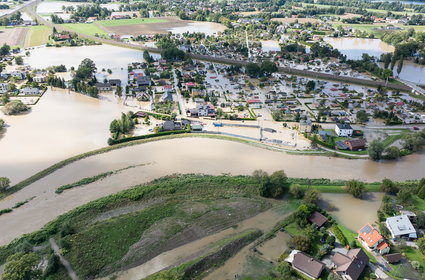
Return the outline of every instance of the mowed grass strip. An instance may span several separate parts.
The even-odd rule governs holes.
[[[28,47],[39,46],[47,43],[49,39],[49,35],[51,34],[51,28],[48,27],[43,25],[39,25],[39,26],[31,26],[25,42],[25,47]]]
[[[105,27],[125,26],[128,25],[147,24],[157,23],[166,22],[166,20],[165,19],[155,18],[135,18],[134,19],[130,19],[110,20],[104,20],[98,21],[98,23]]]
[[[75,24],[66,24],[60,25],[72,31],[92,36],[97,35],[95,34],[102,35],[107,35],[107,33],[103,30],[94,24],[92,23],[79,23]]]

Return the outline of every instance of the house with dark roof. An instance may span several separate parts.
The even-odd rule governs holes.
[[[95,85],[98,90],[101,91],[111,91],[112,89],[111,85],[108,83],[96,83]]]
[[[335,131],[338,136],[343,137],[351,137],[353,133],[353,129],[350,124],[346,123],[337,123],[335,127]]]
[[[168,120],[169,121],[165,121],[162,125],[162,130],[164,131],[168,131],[179,130],[183,129],[183,126],[181,122],[174,121]]]
[[[395,253],[391,254],[388,254],[383,257],[388,261],[388,263],[392,264],[400,262],[402,258],[402,255],[399,253]]]
[[[313,258],[307,254],[303,252],[297,250],[293,250],[285,261],[291,263],[292,267],[293,268],[308,277],[312,279],[318,279],[320,276],[325,267],[325,264]]]
[[[344,141],[344,144],[347,145],[348,149],[352,151],[364,150],[366,146],[366,141],[363,139],[354,139],[350,140]]]
[[[335,253],[333,257],[332,256],[332,261],[336,267],[334,271],[345,279],[350,280],[356,280],[360,278],[362,274],[369,262],[369,258],[363,250],[359,248],[355,249],[350,249],[346,255],[339,252]]]
[[[320,228],[321,227],[328,221],[327,217],[326,217],[320,213],[316,211],[307,219],[310,221],[310,222]]]
[[[121,86],[121,80],[119,79],[110,79],[109,81],[110,85],[115,87],[120,86]]]

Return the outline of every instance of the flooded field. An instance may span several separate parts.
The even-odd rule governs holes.
[[[263,52],[280,51],[281,49],[278,41],[274,40],[263,40],[261,41],[260,41],[262,46],[262,50]]]
[[[88,3],[80,2],[57,1],[56,1],[42,1],[37,7],[36,13],[41,14],[45,14],[62,13],[63,11],[63,7],[67,7],[71,6],[75,8],[78,6],[83,5],[88,5]],[[106,8],[110,10],[118,11],[119,9],[120,4],[118,3],[108,3],[106,4],[100,4],[100,6]]]
[[[182,20],[176,17],[158,17],[162,21],[155,23],[137,24],[118,26],[108,26],[107,29],[111,32],[121,35],[126,35],[130,34],[134,36],[144,35],[165,34],[169,32],[176,34],[181,34],[187,32],[193,33],[196,32],[202,32],[208,35],[213,35],[223,31],[227,28],[223,25],[218,23],[210,22],[193,21],[187,20]]]
[[[128,79],[127,70],[127,65],[132,62],[139,62],[143,61],[142,55],[141,51],[117,47],[109,45],[98,45],[96,46],[68,47],[62,47],[58,48],[52,47],[40,47],[30,50],[30,56],[25,59],[25,63],[36,69],[40,69],[55,65],[64,65],[68,68],[73,67],[77,68],[83,59],[88,58],[93,60],[99,72],[103,68],[112,70],[111,78],[117,78],[122,80],[126,84]],[[160,56],[152,53],[151,55],[156,59]]]
[[[327,193],[323,193],[321,205],[325,209],[337,219],[337,221],[346,227],[355,232],[367,223],[373,224],[377,219],[377,211],[380,207],[384,193],[370,193],[363,199],[357,199],[349,194]]]
[[[286,249],[287,251],[288,247],[287,242],[291,239],[290,235],[289,235],[285,232],[280,232],[280,231],[276,233],[276,236],[269,240],[268,240],[259,246],[257,248],[262,258],[263,258],[269,261],[276,262],[277,262],[279,258]]]
[[[347,56],[347,59],[361,59],[364,52],[372,56],[379,58],[381,54],[394,51],[394,47],[378,39],[350,38],[346,37],[342,38],[337,38],[325,37],[324,41],[330,44],[337,49],[343,54]]]

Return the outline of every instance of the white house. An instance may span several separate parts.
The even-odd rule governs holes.
[[[348,137],[352,136],[353,132],[353,129],[350,124],[344,123],[337,123],[335,127],[335,131],[338,136],[343,137]]]
[[[0,94],[4,94],[8,92],[9,88],[9,85],[6,83],[0,83]]]
[[[26,88],[21,89],[21,93],[24,95],[38,95],[40,91],[38,88],[28,87],[24,87]]]
[[[386,221],[386,225],[389,230],[391,233],[393,239],[403,238],[412,239],[416,239],[417,235],[416,231],[409,218],[407,215],[399,215],[401,216],[396,216],[387,218]]]
[[[33,77],[33,81],[38,83],[42,83],[46,81],[46,76],[42,74],[40,75],[38,75]]]

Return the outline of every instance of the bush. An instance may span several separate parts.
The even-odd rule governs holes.
[[[290,186],[290,191],[289,191],[293,198],[298,199],[302,199],[304,196],[304,191],[301,187],[301,186],[297,184]]]
[[[288,179],[284,171],[280,170],[281,171],[276,171],[269,176],[264,175],[261,179],[260,191],[260,195],[264,197],[277,198],[281,198],[289,188],[289,184]]]
[[[10,185],[10,180],[8,178],[4,177],[0,177],[0,192],[5,191]]]
[[[397,187],[393,181],[389,179],[383,179],[381,185],[381,191],[382,191],[389,194],[396,194],[398,192],[398,188]]]
[[[318,190],[314,189],[310,189],[306,191],[304,196],[304,200],[306,203],[310,203],[315,204],[320,198],[320,192]]]
[[[311,244],[312,246],[310,239],[307,237],[302,235],[298,235],[293,237],[292,242],[295,248],[296,249],[305,252],[309,252],[311,249]]]
[[[361,198],[364,194],[366,191],[365,184],[362,182],[355,180],[351,180],[347,182],[347,192],[351,194],[356,198]]]
[[[335,236],[339,241],[342,246],[347,246],[348,244],[348,242],[346,238],[340,229],[337,225],[333,225],[331,229]]]

